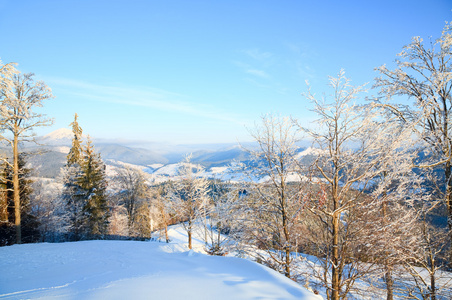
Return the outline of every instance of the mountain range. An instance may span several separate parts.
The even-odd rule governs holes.
[[[127,166],[138,168],[149,174],[152,182],[161,182],[178,176],[178,170],[186,155],[191,155],[191,163],[202,166],[204,176],[211,178],[218,178],[228,180],[239,180],[245,176],[242,171],[230,166],[235,162],[239,162],[249,166],[251,162],[251,155],[247,149],[253,150],[258,146],[254,143],[248,143],[244,145],[234,144],[211,144],[189,145],[165,145],[154,143],[146,143],[146,147],[139,147],[140,143],[127,141],[110,141],[99,139],[92,140],[95,149],[101,156],[107,166],[107,175],[114,176],[116,168],[123,168]],[[28,157],[27,161],[37,177],[52,178],[57,178],[66,162],[66,158],[71,146],[73,135],[71,129],[63,128],[36,139],[39,145],[27,144],[24,150],[29,153],[35,153]],[[298,160],[304,164],[310,163],[318,150],[299,146]],[[88,137],[84,136],[82,140],[86,141]]]
[[[250,154],[240,146],[233,144],[177,145],[146,144],[147,148],[136,146],[139,143],[127,141],[108,141],[100,139],[93,139],[93,144],[95,149],[101,156],[106,164],[115,167],[123,165],[132,165],[140,168],[150,173],[164,166],[176,164],[182,161],[186,155],[191,154],[193,163],[199,164],[209,170],[216,167],[221,167],[229,165],[233,160],[242,161],[246,161],[250,159]],[[60,172],[66,161],[66,157],[71,146],[73,135],[72,130],[63,128],[36,139],[39,145],[27,144],[25,148],[25,152],[31,152],[36,154],[29,156],[28,160],[31,167],[36,171],[36,175],[40,177],[56,178]],[[86,141],[87,137],[82,137]],[[252,147],[252,143],[247,145]]]

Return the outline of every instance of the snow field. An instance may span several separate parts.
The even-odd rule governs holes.
[[[269,268],[241,258],[209,256],[192,250],[187,251],[186,239],[180,227],[170,228],[171,243],[128,241],[88,241],[53,244],[49,243],[16,245],[0,248],[1,263],[0,288],[0,299],[210,299],[302,299],[306,300],[322,298],[311,293],[296,283]],[[202,251],[201,244],[195,242],[197,251]]]

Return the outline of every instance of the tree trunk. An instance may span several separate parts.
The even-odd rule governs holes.
[[[289,244],[290,240],[290,236],[288,228],[287,220],[286,205],[285,200],[284,191],[283,189],[281,193],[282,195],[282,217],[283,229],[285,241],[284,240],[285,258],[285,275],[286,277],[291,278],[290,269],[290,248]]]
[[[332,235],[333,233],[332,242],[332,295],[331,300],[339,300],[340,278],[339,279],[340,274],[339,265],[339,248],[338,250],[339,242],[339,216],[336,210],[333,214],[332,225]]]
[[[217,244],[219,249],[220,249],[221,239],[221,224],[219,221],[217,224]]]
[[[188,245],[189,249],[192,249],[192,223],[190,219],[188,222],[188,231],[187,229],[188,237]]]
[[[393,300],[393,289],[394,281],[392,275],[392,271],[390,267],[386,265],[385,268],[386,269],[385,272],[384,279],[386,284],[387,296],[386,300]]]
[[[168,226],[166,222],[165,221],[165,225],[164,227],[166,243],[169,243],[168,228]]]
[[[432,300],[436,300],[436,284],[435,275],[436,274],[432,273],[430,275],[430,284],[431,294],[430,299]],[[433,267],[434,269],[434,266]]]
[[[13,147],[13,195],[14,203],[15,219],[16,241],[17,244],[21,244],[22,240],[21,223],[21,209],[19,183],[19,166],[18,162],[19,158],[18,151],[18,136],[14,134]]]
[[[8,203],[7,197],[6,186],[2,184],[1,183],[0,192],[0,223],[8,223],[8,213],[7,209]]]
[[[451,162],[449,161],[447,162],[446,163],[445,169],[446,189],[446,204],[448,212],[447,220],[448,222],[449,235],[449,239],[452,243],[452,181]],[[452,269],[452,247],[449,247],[449,251],[448,255],[449,255],[448,261],[449,269]]]

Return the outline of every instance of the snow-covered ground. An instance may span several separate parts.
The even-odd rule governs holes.
[[[169,231],[171,243],[128,241],[89,241],[54,244],[25,244],[0,248],[0,299],[210,299],[301,299],[308,300],[322,298],[311,293],[299,285],[273,270],[248,260],[234,257],[219,257],[203,254],[200,241],[195,241],[195,251],[188,251],[186,237],[181,227],[175,226]]]

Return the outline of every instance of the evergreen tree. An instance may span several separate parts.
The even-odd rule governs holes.
[[[74,135],[73,139],[72,140],[72,146],[67,156],[67,165],[70,166],[76,165],[80,165],[82,149],[82,129],[79,125],[77,121],[78,117],[77,113],[75,113],[74,117],[74,121],[69,125],[72,127],[72,131]]]
[[[81,166],[82,156],[82,129],[79,125],[77,120],[79,115],[75,114],[74,121],[70,124],[73,133],[72,146],[67,157],[67,162],[65,167],[63,170],[62,178],[64,186],[62,195],[63,201],[66,205],[69,216],[69,240],[79,240],[84,238],[83,234],[86,230],[84,229],[86,222],[86,218],[83,211],[86,204],[84,197],[84,193],[78,182],[82,174]]]
[[[21,242],[29,243],[39,241],[38,223],[35,217],[31,213],[30,200],[30,196],[33,191],[31,187],[32,181],[30,178],[30,174],[31,170],[25,167],[26,162],[23,154],[21,154],[18,161],[19,171],[19,193],[21,201],[21,221],[22,237]],[[6,216],[6,224],[1,224],[3,225],[0,232],[0,245],[12,244],[16,242],[15,238],[14,225],[16,221],[14,202],[13,177],[14,173],[13,168],[8,164],[1,170],[4,175],[4,181],[2,184],[2,191],[1,195],[4,199],[7,205]]]
[[[74,121],[70,124],[74,135],[72,142],[72,146],[67,157],[67,163],[63,172],[63,180],[64,184],[63,197],[65,203],[66,203],[70,221],[70,233],[69,238],[72,240],[78,240],[106,235],[108,227],[109,209],[107,203],[106,189],[107,185],[105,170],[105,166],[99,154],[95,153],[90,139],[88,138],[86,147],[82,145],[82,129],[78,123],[78,115],[75,113]]]
[[[82,189],[79,185],[78,181],[82,174],[79,164],[70,166],[66,165],[62,172],[62,179],[64,186],[62,194],[62,199],[66,206],[66,210],[68,214],[69,226],[69,234],[68,238],[71,240],[79,240],[84,238],[83,233],[84,232],[85,217],[83,210],[85,206],[84,194]]]
[[[105,170],[105,166],[99,154],[95,152],[90,139],[88,138],[87,144],[83,152],[84,157],[81,163],[81,175],[78,179],[77,182],[83,192],[83,199],[85,203],[83,210],[86,220],[87,232],[91,237],[98,236],[102,236],[101,237],[107,233],[108,225],[109,211],[107,203],[107,197],[106,192],[107,184]]]

